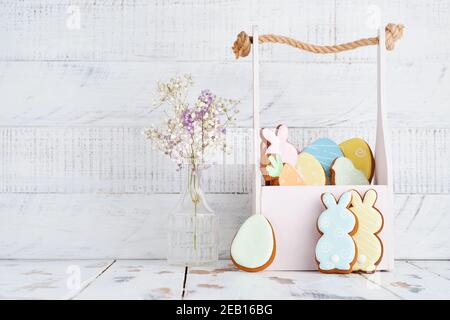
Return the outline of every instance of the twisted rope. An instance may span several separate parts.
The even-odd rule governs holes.
[[[286,44],[296,48],[314,53],[324,54],[341,52],[354,49],[359,47],[372,45],[376,45],[380,42],[378,37],[366,38],[346,43],[328,46],[309,44],[289,37],[270,34],[265,35],[259,35],[259,43],[277,43]],[[248,56],[251,50],[251,45],[253,41],[252,37],[249,36],[243,31],[238,34],[232,48],[236,58]],[[403,35],[404,26],[400,24],[399,25],[390,23],[385,28],[385,45],[387,50],[393,50],[395,47],[395,42],[400,39]]]

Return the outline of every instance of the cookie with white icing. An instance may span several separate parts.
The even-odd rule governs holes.
[[[320,215],[318,219],[317,226],[321,236],[317,243],[315,250],[315,255],[319,271],[323,273],[348,273],[352,272],[353,266],[355,264],[357,255],[357,247],[351,236],[358,230],[358,222],[354,214],[348,209],[352,195],[351,190],[342,194],[338,202],[331,193],[324,193],[322,196],[322,201],[326,209]]]
[[[268,142],[268,146],[266,150],[266,154],[276,154],[280,156],[283,163],[288,163],[294,167],[298,153],[296,147],[288,142],[288,128],[283,125],[278,125],[276,132],[270,129],[266,128],[262,129],[261,133],[264,139]]]
[[[332,164],[330,169],[331,173],[331,185],[366,185],[370,184],[364,174],[359,170],[355,168],[351,160],[345,157],[340,157],[334,160]]]
[[[312,155],[306,152],[302,152],[298,155],[295,169],[299,172],[303,179],[305,185],[326,185],[328,179],[325,171],[320,162]]]
[[[383,245],[378,233],[382,230],[384,222],[383,216],[379,210],[374,206],[377,198],[377,192],[373,189],[369,189],[362,199],[360,195],[357,191],[352,191],[352,199],[350,209],[357,218],[359,223],[358,231],[352,236],[355,242],[358,250],[357,260],[352,271],[356,271],[368,273],[373,273],[381,261],[383,254]]]
[[[362,172],[365,176],[370,183],[374,175],[375,169],[375,162],[372,151],[368,143],[360,138],[353,138],[343,142],[339,145],[345,157],[351,160],[354,166]]]
[[[231,261],[240,269],[249,272],[255,272],[263,270],[269,266],[274,260],[276,253],[276,244],[274,231],[269,221],[262,214],[255,214],[247,219],[236,234],[231,245]]]
[[[320,162],[324,169],[329,179],[330,177],[330,167],[333,161],[337,158],[343,156],[341,149],[333,140],[326,138],[322,138],[316,140],[310,145],[304,148],[303,152],[306,152],[312,155]]]

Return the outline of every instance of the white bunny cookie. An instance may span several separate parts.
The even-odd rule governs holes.
[[[288,128],[283,125],[278,125],[276,133],[272,130],[266,128],[262,130],[262,135],[270,144],[266,150],[266,154],[276,154],[280,155],[283,163],[287,163],[294,167],[295,167],[298,153],[296,148],[287,141],[288,135]]]
[[[383,229],[383,216],[374,206],[377,198],[377,194],[375,190],[371,189],[365,193],[363,200],[357,191],[352,190],[352,198],[350,210],[355,214],[359,222],[359,227],[357,231],[353,236],[355,242],[357,247],[358,253],[356,262],[352,271],[357,271],[371,273],[375,271],[382,258],[383,252],[383,246],[378,234]]]

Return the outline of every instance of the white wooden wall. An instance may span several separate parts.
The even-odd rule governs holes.
[[[179,1],[167,0],[148,1],[0,0],[0,258],[163,258],[165,250],[164,220],[178,196],[183,177],[141,137],[142,128],[158,120],[159,114],[148,112],[156,80],[189,72],[195,77],[197,90],[206,87],[223,96],[241,99],[242,103],[237,128],[229,133],[228,140],[234,147],[233,154],[217,156],[217,165],[206,173],[204,185],[221,220],[221,255],[226,258],[231,237],[250,211],[250,179],[251,68],[249,59],[235,60],[230,48],[237,33],[257,22],[262,33],[277,33],[320,44],[331,44],[374,35],[375,31],[366,26],[366,10],[371,3],[380,6],[386,21],[406,24],[405,36],[387,58],[389,115],[394,162],[397,258],[450,259],[448,232],[450,225],[450,110],[450,0],[353,1],[349,0],[290,1],[252,0]],[[282,122],[294,128],[291,140],[301,147],[321,135],[339,140],[358,135],[374,140],[376,97],[375,47],[334,55],[318,56],[282,46],[263,45],[261,54],[262,120],[267,127]],[[80,29],[68,28],[69,6],[80,8]]]

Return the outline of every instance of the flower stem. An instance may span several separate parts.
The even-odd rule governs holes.
[[[191,168],[190,168],[188,184],[189,188],[189,194],[192,202],[194,206],[193,219],[194,228],[193,233],[193,242],[194,250],[196,253],[197,245],[197,214],[198,204],[200,200],[199,189],[199,182],[198,169],[194,162]]]

